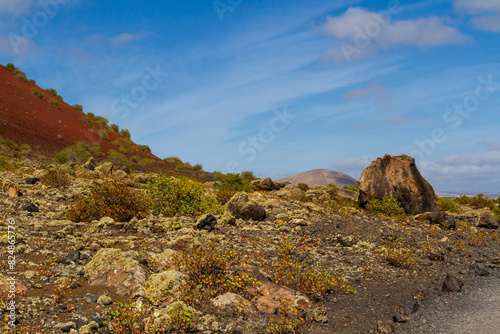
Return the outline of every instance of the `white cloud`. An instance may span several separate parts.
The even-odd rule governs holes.
[[[116,45],[120,45],[129,43],[135,40],[139,40],[145,38],[145,33],[141,32],[135,34],[127,33],[123,33],[112,38],[111,40],[112,44]]]
[[[376,101],[380,101],[384,99],[387,95],[388,93],[386,88],[382,85],[375,85],[365,88],[357,88],[347,92],[342,96],[346,99],[361,99],[365,97],[374,95],[376,100]]]
[[[423,18],[407,20],[391,21],[391,18],[379,13],[369,11],[365,9],[351,7],[342,15],[335,17],[328,17],[323,29],[329,34],[344,42],[341,45],[330,50],[323,56],[338,63],[342,62],[342,56],[348,61],[365,58],[377,53],[377,49],[388,49],[401,46],[409,46],[423,48],[444,45],[454,45],[467,43],[471,39],[464,35],[456,28],[446,25],[443,19],[434,16]]]
[[[4,0],[0,1],[0,15],[13,15],[17,16],[25,14],[29,12],[30,8],[33,4],[33,0]]]
[[[456,9],[471,15],[478,15],[471,19],[473,26],[480,30],[487,31],[491,31],[496,33],[500,33],[500,0],[455,0],[454,4]]]

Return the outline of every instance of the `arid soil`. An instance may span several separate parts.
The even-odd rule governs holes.
[[[65,218],[66,211],[87,192],[90,184],[114,177],[88,171],[75,173],[68,187],[59,189],[39,183],[27,184],[26,179],[45,172],[26,163],[13,172],[0,172],[1,183],[19,185],[22,196],[10,196],[5,193],[0,194],[1,246],[0,252],[3,289],[8,291],[8,221],[16,221],[16,281],[18,292],[16,299],[16,329],[6,326],[7,331],[25,333],[88,333],[109,332],[105,325],[93,330],[88,327],[93,319],[100,325],[117,306],[116,301],[138,300],[154,312],[160,312],[167,307],[168,301],[151,303],[147,299],[118,291],[112,280],[118,279],[110,273],[106,284],[94,285],[97,278],[89,274],[88,265],[96,255],[115,248],[132,259],[132,281],[147,286],[148,279],[175,265],[169,261],[161,268],[152,260],[169,251],[190,253],[197,247],[205,248],[212,242],[225,251],[233,250],[248,262],[243,269],[276,294],[290,293],[307,304],[296,312],[289,312],[285,317],[309,319],[313,313],[315,321],[307,321],[295,332],[316,333],[378,333],[394,326],[393,318],[401,306],[412,299],[424,305],[443,294],[441,285],[447,274],[465,281],[476,276],[479,269],[491,271],[499,267],[500,239],[497,231],[474,227],[479,211],[462,206],[462,214],[456,214],[457,230],[447,230],[431,224],[423,217],[401,217],[397,219],[373,215],[359,208],[325,205],[316,201],[296,201],[275,191],[257,191],[248,195],[251,201],[266,209],[266,218],[262,221],[239,219],[232,223],[225,223],[222,213],[214,214],[218,222],[212,231],[195,229],[199,217],[165,217],[152,214],[145,219],[120,222],[105,218],[89,223],[73,223]],[[254,293],[231,312],[215,305],[203,307],[199,316],[204,322],[192,332],[207,333],[269,333],[282,314],[273,294],[267,297]],[[278,253],[285,243],[290,246],[290,258],[305,268],[315,268],[346,280],[328,292],[317,296],[301,294],[298,287],[288,288],[272,280],[272,264],[278,260]],[[124,179],[132,187],[143,190],[145,180],[156,176],[132,173]],[[37,206],[40,212],[29,212],[19,205],[26,200]],[[353,289],[348,295],[339,285],[349,285]],[[9,314],[3,296],[3,317]],[[117,263],[110,261],[105,265],[112,269]],[[404,332],[404,328],[397,324],[394,329]],[[417,315],[409,315],[406,320],[410,321]]]

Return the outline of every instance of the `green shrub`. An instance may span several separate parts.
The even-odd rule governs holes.
[[[110,127],[111,131],[116,132],[114,133],[119,133],[119,126],[116,124],[111,124]]]
[[[343,189],[352,191],[357,192],[359,192],[359,188],[357,186],[353,185],[347,185],[343,187]]]
[[[297,187],[301,190],[305,192],[308,192],[306,191],[310,190],[310,188],[308,184],[304,183],[298,183]]]
[[[15,65],[13,63],[9,63],[4,67],[11,72],[15,71],[16,69]]]
[[[244,171],[242,172],[241,173],[241,177],[247,180],[251,181],[256,179],[256,178],[253,172],[251,171]]]
[[[19,148],[17,144],[11,140],[7,140],[7,139],[3,141],[3,145],[7,146],[9,149],[14,150],[19,150]]]
[[[130,139],[131,137],[130,131],[126,129],[121,129],[119,132],[121,136],[126,137],[124,138]]]
[[[61,100],[63,100],[62,96],[58,95],[57,91],[56,90],[52,88],[48,88],[47,90],[46,88],[46,92]]]
[[[109,136],[106,130],[101,129],[101,131],[100,129],[97,133],[100,137],[105,139],[108,140],[109,140]]]
[[[23,73],[16,73],[15,76],[15,78],[23,82],[27,83],[28,81],[28,80],[25,74]]]
[[[131,163],[130,162],[125,155],[121,153],[114,150],[110,150],[108,153],[107,160],[108,161],[112,163],[114,165],[122,167],[131,167]]]
[[[404,209],[400,207],[396,199],[391,197],[385,196],[382,201],[375,199],[370,199],[366,207],[372,214],[377,215],[382,215],[392,217],[402,216],[405,215]]]
[[[109,120],[104,117],[100,116],[97,116],[96,119],[97,124],[98,124],[103,127],[106,128],[110,127],[108,125]]]
[[[46,185],[56,188],[63,188],[67,187],[70,183],[70,179],[68,175],[59,170],[53,169],[48,169],[44,175],[41,179],[41,182],[45,184]]]
[[[253,188],[249,180],[243,178],[240,174],[236,173],[228,173],[227,175],[221,174],[215,175],[215,179],[219,181],[216,186],[216,197],[219,203],[224,204],[228,202],[235,194],[242,191],[247,192],[253,192]]]
[[[31,90],[32,95],[36,97],[38,97],[38,98],[43,100],[44,98],[43,92],[42,92],[40,88],[36,87],[33,87]]]
[[[52,98],[48,100],[48,103],[54,107],[57,108],[59,108],[60,104],[59,101],[58,101],[55,99]]]
[[[9,159],[2,155],[0,155],[0,170],[2,171],[6,171],[13,170],[14,168],[14,167],[10,161]]]
[[[465,195],[461,195],[461,196],[455,198],[452,200],[459,204],[469,204],[471,200],[471,198]]]
[[[138,145],[137,148],[140,152],[149,153],[151,153],[151,150],[149,146],[145,145]]]
[[[99,144],[95,143],[94,142],[90,148],[91,153],[95,156],[101,156],[102,154],[102,150]]]
[[[469,204],[472,208],[477,209],[488,208],[492,211],[495,207],[495,201],[494,199],[485,197],[484,194],[480,194],[476,196],[471,198]]]
[[[169,157],[168,157],[164,159],[165,162],[170,163],[176,165],[176,166],[180,164],[184,164],[180,158],[173,156]]]
[[[75,110],[82,112],[83,112],[83,106],[79,104],[76,104],[72,106]]]
[[[338,189],[338,188],[335,184],[330,183],[326,186],[334,189]]]
[[[150,194],[152,210],[158,214],[162,214],[166,216],[173,216],[178,214],[183,215],[198,215],[211,212],[219,209],[215,199],[210,196],[205,194],[205,189],[201,183],[184,178],[172,178],[162,175],[148,184],[148,193]]]
[[[500,221],[500,207],[495,207],[493,211],[496,219],[498,220],[496,221]]]
[[[202,164],[197,164],[193,166],[193,169],[197,171],[202,171],[203,169],[203,168]]]
[[[129,153],[135,151],[135,147],[133,143],[130,139],[122,138],[116,138],[112,143],[123,153]]]
[[[95,185],[91,187],[89,195],[84,197],[69,209],[66,216],[70,220],[76,222],[90,222],[93,220],[98,220],[103,217],[111,217],[116,221],[123,222],[128,221],[134,217],[141,219],[148,215],[148,203],[142,194],[133,189],[128,187],[124,182],[114,181],[107,181],[99,185]]]
[[[88,111],[87,116],[93,119],[94,121],[96,118],[96,117],[94,113],[90,112],[89,113]]]
[[[436,196],[436,200],[437,206],[440,211],[446,211],[454,213],[459,213],[460,211],[459,207],[457,206],[456,202],[451,199],[439,198],[441,197]]]
[[[87,145],[81,142],[78,142],[73,145],[64,149],[60,152],[55,155],[55,159],[60,163],[74,162],[80,164],[84,163],[93,155],[89,151]]]
[[[36,84],[36,80],[34,79],[29,79],[29,80],[31,83]]]
[[[161,329],[161,324],[155,324],[155,317],[151,315],[144,303],[139,309],[128,299],[125,303],[116,302],[117,307],[115,311],[110,311],[107,316],[110,321],[108,326],[111,331],[110,333],[127,333],[131,334],[152,333],[159,333],[166,332]]]

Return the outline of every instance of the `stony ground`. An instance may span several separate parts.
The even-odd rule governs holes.
[[[167,322],[175,300],[182,290],[179,286],[187,269],[177,266],[173,257],[215,245],[219,250],[230,251],[246,263],[234,268],[238,275],[245,273],[260,283],[243,294],[225,294],[209,301],[194,311],[192,333],[287,333],[285,329],[275,329],[281,317],[290,323],[302,319],[307,320],[296,326],[296,332],[315,333],[366,333],[389,332],[394,328],[403,334],[407,328],[392,321],[400,307],[413,300],[423,305],[444,294],[446,299],[455,294],[442,292],[443,281],[448,274],[462,282],[475,277],[481,268],[492,273],[500,264],[500,239],[497,230],[475,228],[478,212],[464,207],[464,213],[456,214],[457,230],[450,230],[431,225],[425,216],[394,219],[370,214],[358,208],[324,205],[314,198],[304,201],[297,201],[278,191],[257,191],[248,195],[251,202],[265,209],[266,217],[263,221],[238,219],[234,221],[221,212],[213,214],[218,222],[212,231],[195,228],[200,217],[167,217],[151,215],[145,219],[119,222],[106,218],[88,223],[74,223],[64,218],[68,208],[81,198],[91,184],[107,177],[96,172],[76,172],[69,186],[61,189],[49,187],[40,183],[28,184],[26,179],[41,175],[44,171],[26,165],[13,172],[0,172],[3,185],[18,184],[21,196],[0,195],[0,260],[2,290],[9,291],[8,233],[10,220],[15,228],[15,262],[17,293],[16,300],[16,327],[5,325],[6,332],[33,333],[109,333],[109,314],[118,307],[116,303],[130,300]],[[300,293],[300,286],[285,286],[276,281],[274,269],[284,248],[288,249],[291,266],[296,264],[313,271],[323,271],[344,279],[327,293],[319,294]],[[144,182],[154,176],[120,174],[131,187],[144,188]],[[398,321],[423,321],[422,315],[408,315],[402,312]],[[1,300],[4,318],[9,315],[7,292]],[[295,309],[283,307],[284,299],[295,305]],[[40,212],[30,212],[29,202],[36,206]]]

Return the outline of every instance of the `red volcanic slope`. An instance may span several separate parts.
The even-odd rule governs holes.
[[[19,144],[27,143],[34,148],[38,148],[43,155],[50,156],[79,141],[89,144],[96,143],[100,145],[103,153],[116,148],[111,142],[122,136],[108,130],[109,141],[101,137],[96,133],[103,128],[97,125],[94,129],[79,119],[86,115],[76,110],[66,103],[59,100],[60,104],[59,109],[46,102],[50,99],[58,99],[43,90],[45,101],[31,94],[31,89],[38,86],[30,82],[25,83],[15,78],[11,72],[0,66],[0,134],[3,138],[10,139]],[[146,154],[151,158],[159,159],[151,154]]]

